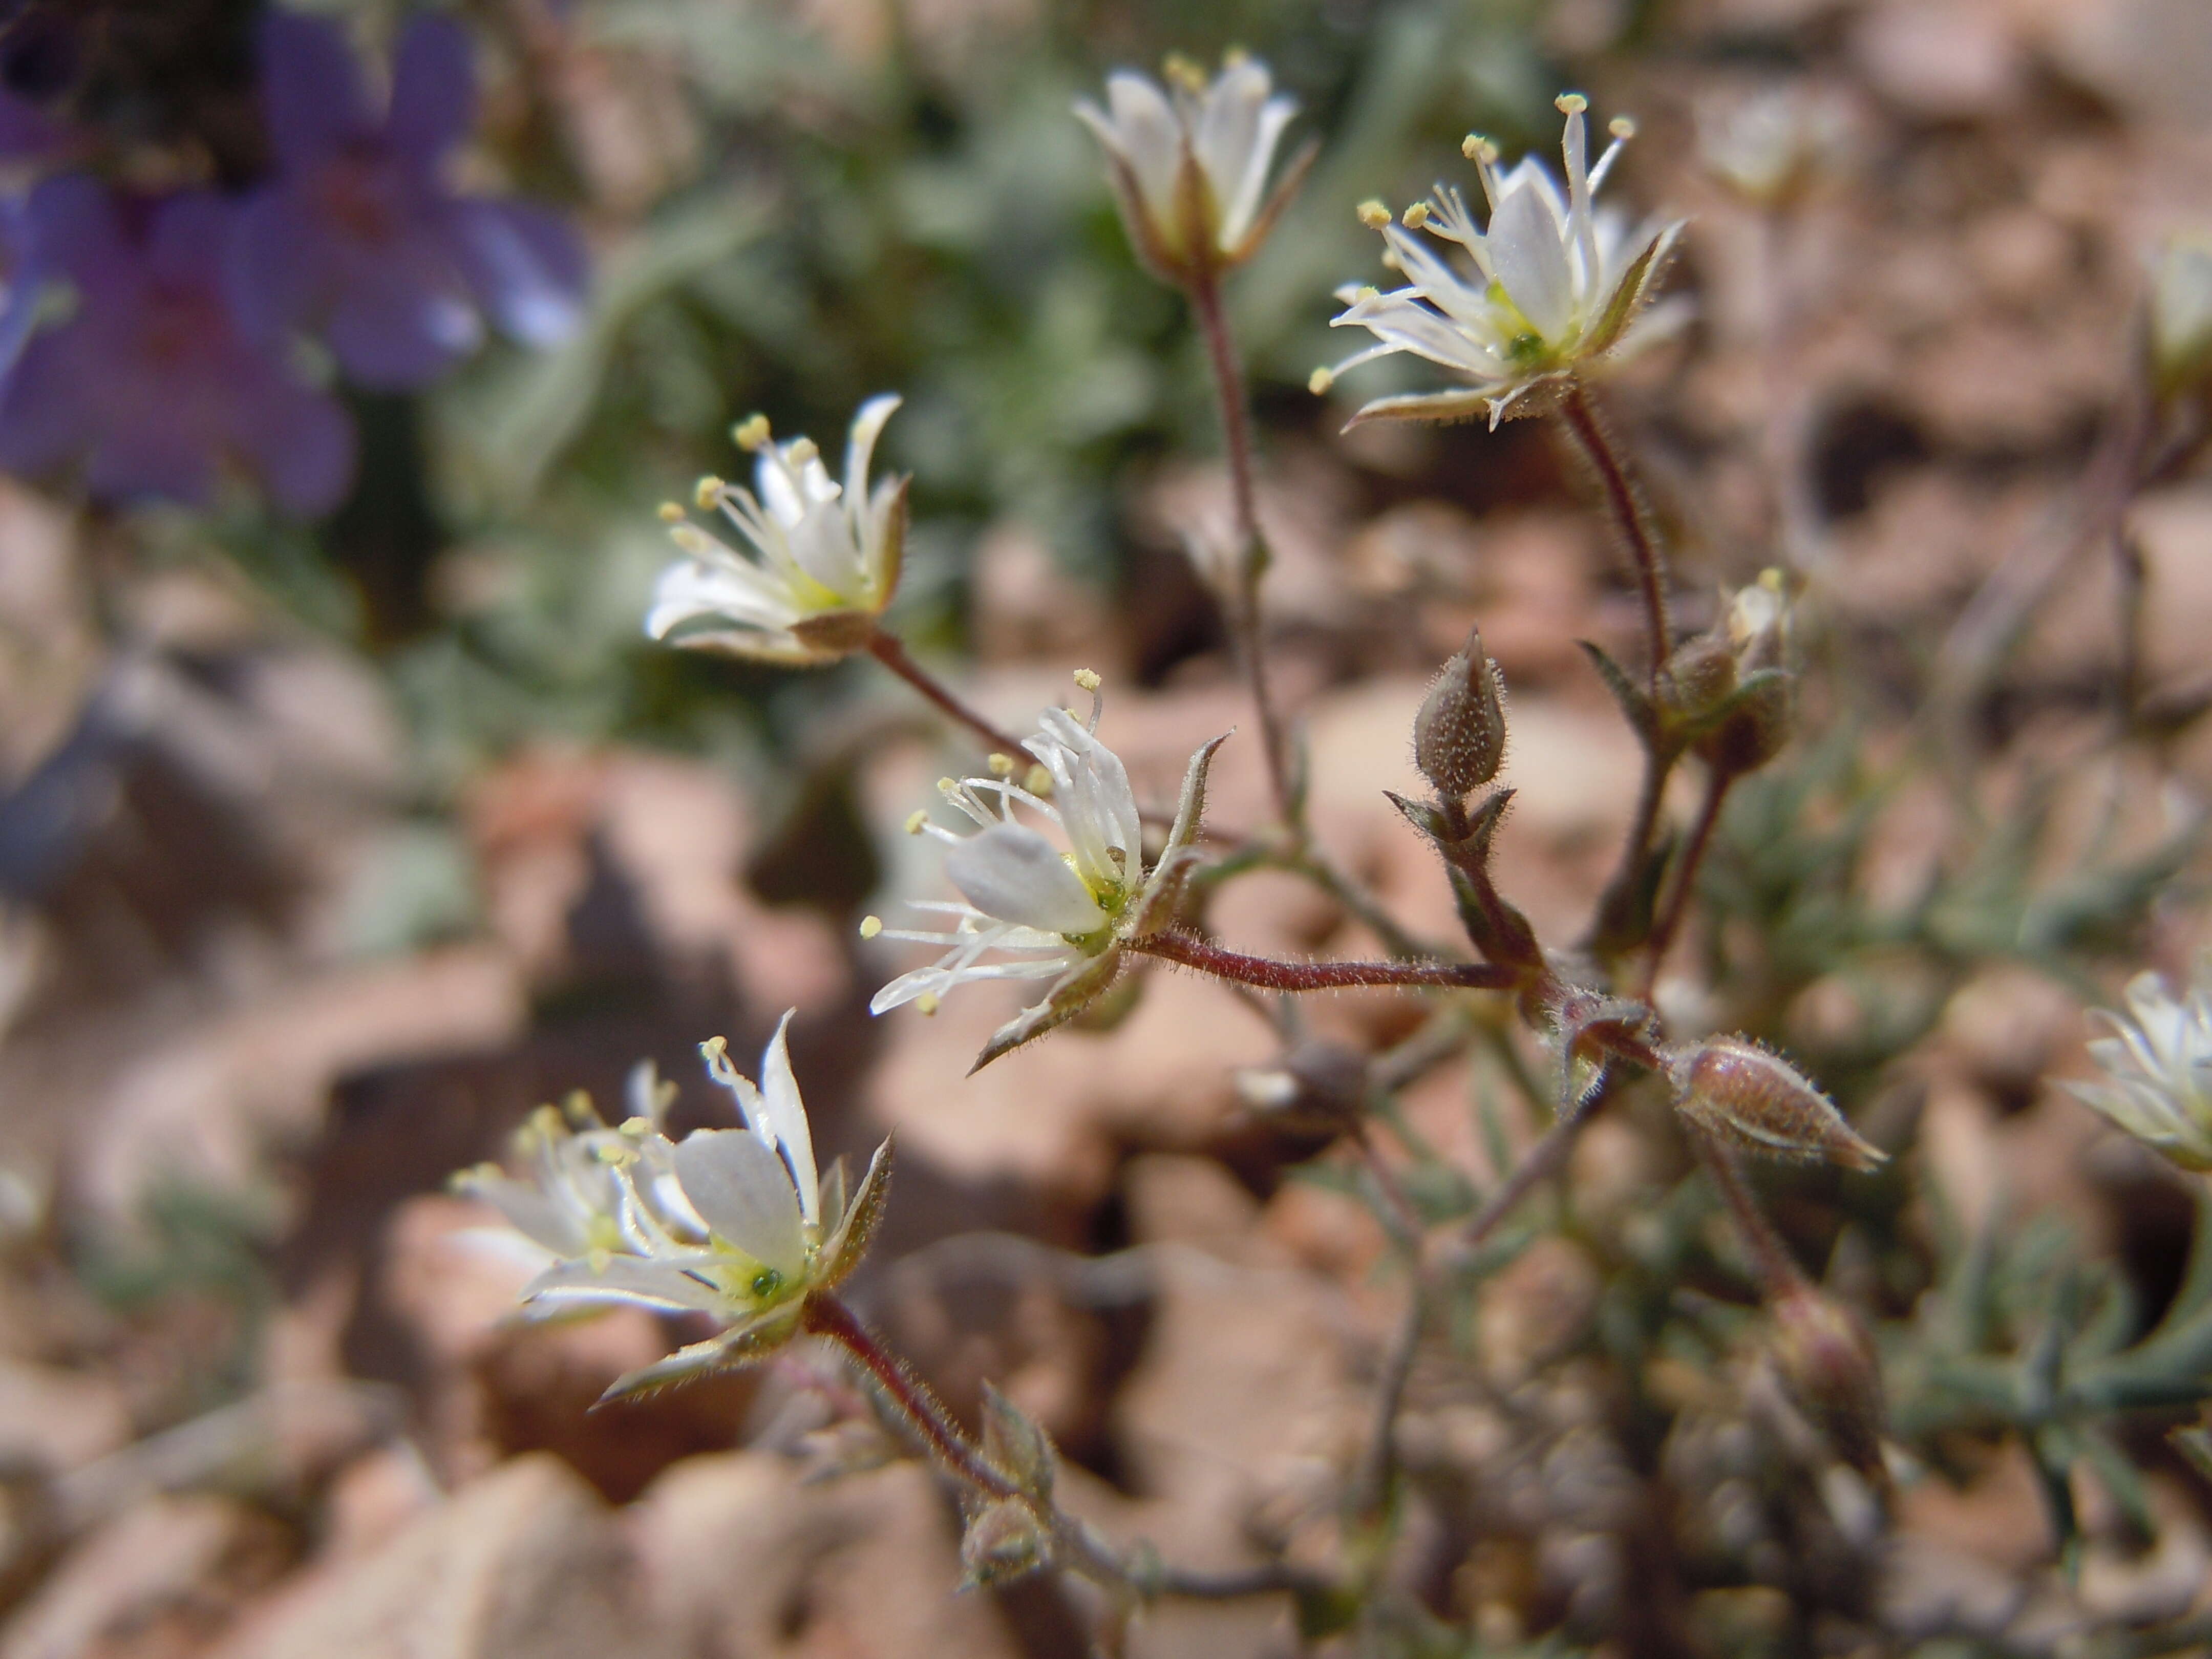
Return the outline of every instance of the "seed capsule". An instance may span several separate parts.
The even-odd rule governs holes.
[[[1856,1133],[1826,1096],[1781,1059],[1743,1037],[1733,1036],[1711,1040],[1680,1052],[1669,1064],[1677,1109],[1698,1127],[1747,1152],[1788,1159],[1832,1162],[1853,1170],[1869,1170],[1886,1160],[1887,1155]]]
[[[1771,1352],[1792,1397],[1822,1431],[1844,1462],[1879,1483],[1886,1480],[1880,1442],[1887,1419],[1878,1354],[1863,1325],[1850,1309],[1809,1285],[1801,1285],[1774,1300],[1770,1310],[1775,1328]]]
[[[1471,630],[1466,646],[1447,661],[1416,716],[1413,732],[1416,766],[1447,802],[1457,803],[1495,776],[1505,752],[1506,725],[1501,701],[1502,683],[1495,664],[1485,654],[1479,630]]]

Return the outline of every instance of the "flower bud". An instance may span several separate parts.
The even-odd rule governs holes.
[[[1772,1354],[1784,1382],[1796,1403],[1826,1436],[1844,1462],[1878,1482],[1886,1476],[1879,1442],[1887,1419],[1878,1355],[1864,1326],[1850,1309],[1809,1285],[1800,1285],[1774,1300],[1770,1309],[1775,1325]]]
[[[1695,742],[1699,757],[1719,771],[1735,775],[1758,769],[1782,750],[1795,727],[1795,682],[1786,668],[1791,617],[1780,572],[1770,569],[1731,597],[1721,620],[1711,631],[1676,654],[1679,660],[1701,645],[1726,650],[1730,665],[1728,690],[1695,718],[1705,726]]]
[[[1685,1047],[1670,1056],[1669,1071],[1677,1109],[1698,1127],[1746,1152],[1788,1159],[1833,1162],[1855,1170],[1869,1170],[1886,1160],[1887,1155],[1856,1133],[1828,1097],[1780,1058],[1742,1036],[1725,1036]]]
[[[968,1586],[980,1586],[1016,1579],[1049,1564],[1050,1541],[1030,1507],[1018,1498],[1005,1498],[991,1504],[977,1511],[968,1523],[960,1548]]]
[[[1471,629],[1466,646],[1447,661],[1417,714],[1413,731],[1416,766],[1447,802],[1458,803],[1495,776],[1505,750],[1506,725],[1501,702],[1502,682],[1495,663],[1484,653],[1479,630]]]
[[[2188,391],[2212,376],[2212,240],[2199,237],[2177,237],[2162,249],[2154,274],[2148,310],[2148,339],[2154,376],[2159,390],[2168,396]]]

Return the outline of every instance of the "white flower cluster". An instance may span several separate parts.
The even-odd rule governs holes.
[[[974,827],[963,834],[933,823],[918,811],[908,828],[947,843],[946,872],[965,902],[918,901],[914,908],[948,917],[951,926],[937,930],[889,929],[872,915],[863,923],[863,934],[942,947],[938,961],[901,975],[878,991],[870,1006],[878,1014],[911,1001],[932,1013],[944,994],[971,981],[1044,978],[1054,981],[1046,998],[997,1033],[978,1065],[1073,1017],[1111,984],[1127,939],[1163,927],[1170,917],[1202,810],[1206,769],[1221,738],[1202,747],[1191,761],[1178,813],[1160,859],[1146,872],[1139,810],[1121,761],[1095,733],[1103,708],[1097,675],[1085,670],[1075,678],[1094,697],[1087,725],[1063,709],[1046,709],[1024,747],[1050,779],[1050,799],[1013,781],[1011,757],[994,757],[994,776],[941,781],[940,793]],[[1017,806],[1059,830],[1059,842],[1016,816]]]
[[[876,441],[902,399],[888,393],[865,403],[852,422],[842,486],[830,479],[816,445],[806,437],[775,444],[764,417],[757,416],[735,428],[737,442],[757,454],[755,490],[710,477],[699,480],[695,503],[702,510],[719,509],[751,550],[742,553],[689,521],[681,505],[666,502],[660,512],[684,558],[662,572],[644,628],[650,638],[769,660],[805,665],[831,661],[862,647],[899,581],[906,526],[906,479],[884,479],[871,491],[868,476]]]
[[[2102,1082],[2068,1085],[2073,1093],[2121,1129],[2185,1170],[2212,1170],[2212,959],[2201,963],[2185,996],[2177,997],[2154,972],[2137,975],[2125,988],[2130,1018],[2100,1009],[2091,1016],[2109,1026],[2112,1035],[2090,1042],[2087,1050],[2106,1075]]]
[[[455,1188],[495,1206],[533,1248],[543,1268],[522,1292],[525,1308],[542,1316],[582,1306],[622,1304],[709,1315],[726,1328],[617,1382],[608,1395],[619,1397],[756,1358],[798,1334],[807,1293],[835,1287],[857,1263],[880,1211],[890,1174],[889,1142],[878,1153],[858,1193],[848,1202],[842,1165],[817,1177],[810,1127],[787,1049],[787,1012],[763,1056],[759,1085],[735,1072],[720,1037],[701,1045],[711,1076],[733,1095],[742,1127],[696,1130],[676,1142],[665,1133],[665,1114],[674,1091],[657,1083],[647,1065],[632,1076],[630,1118],[610,1128],[580,1097],[564,1110],[542,1107],[516,1135],[516,1175],[489,1164],[455,1177]]]
[[[1396,224],[1381,203],[1369,204],[1361,212],[1386,238],[1385,262],[1406,276],[1406,286],[1387,292],[1347,285],[1338,293],[1347,307],[1332,324],[1368,329],[1378,341],[1313,378],[1314,390],[1323,392],[1345,371],[1382,356],[1405,352],[1430,360],[1468,380],[1467,388],[1378,398],[1362,407],[1353,419],[1456,420],[1486,411],[1494,428],[1530,392],[1563,377],[1577,365],[1623,346],[1658,279],[1682,224],[1651,221],[1638,226],[1595,205],[1595,197],[1620,151],[1617,141],[1592,167],[1586,163],[1585,100],[1569,94],[1558,101],[1566,118],[1563,143],[1566,189],[1532,155],[1502,174],[1489,142],[1470,137],[1463,150],[1475,162],[1490,210],[1486,228],[1479,228],[1461,192],[1439,183],[1431,199],[1414,204]],[[1462,270],[1416,232],[1463,248],[1472,270]],[[1612,126],[1618,142],[1633,130],[1618,120]]]

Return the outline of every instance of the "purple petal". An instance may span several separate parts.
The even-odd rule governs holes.
[[[356,436],[351,417],[332,398],[279,377],[273,368],[264,383],[243,390],[237,407],[234,440],[241,455],[260,476],[272,499],[281,507],[301,517],[318,517],[338,505],[350,489],[355,476]]]
[[[564,222],[549,212],[521,204],[471,199],[447,204],[446,220],[453,254],[479,301],[501,331],[522,343],[542,349],[557,344],[573,334],[582,320],[589,268],[580,240]]]
[[[196,191],[175,196],[157,204],[151,220],[144,258],[147,270],[156,282],[172,286],[217,287],[222,279],[236,212],[230,203],[210,192]]]
[[[434,241],[420,235],[349,262],[324,332],[347,374],[365,386],[401,391],[426,385],[481,345],[483,327],[470,296],[442,260]]]
[[[79,349],[82,331],[72,325],[31,342],[0,393],[0,466],[19,472],[40,472],[83,449],[92,440],[95,430],[86,396],[89,383]]]
[[[108,420],[94,443],[85,471],[86,488],[98,499],[125,501],[151,496],[195,504],[205,502],[215,479],[216,452],[204,428],[156,409],[143,409],[131,417]]]
[[[374,130],[361,69],[341,29],[331,22],[272,9],[263,16],[259,40],[264,111],[281,169],[293,171],[322,160],[347,143]]]
[[[471,39],[459,24],[442,16],[424,16],[409,27],[396,52],[391,106],[385,131],[392,152],[422,173],[430,173],[445,154],[465,137],[475,119],[475,88]]]
[[[258,191],[238,210],[226,258],[226,288],[234,319],[244,337],[258,342],[273,341],[305,320],[317,295],[330,280],[329,246],[300,195],[281,185]]]
[[[45,262],[81,283],[94,285],[134,276],[135,254],[125,241],[115,200],[104,184],[87,175],[66,174],[41,182],[32,192],[25,210],[29,232]]]

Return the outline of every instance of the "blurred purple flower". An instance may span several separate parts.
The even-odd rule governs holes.
[[[25,214],[33,281],[46,274],[68,279],[76,291],[76,312],[62,325],[32,339],[0,392],[0,467],[35,471],[82,456],[88,488],[98,497],[161,496],[190,502],[205,500],[222,462],[235,461],[258,476],[277,503],[300,514],[317,514],[338,502],[353,476],[354,435],[349,418],[332,398],[295,379],[277,358],[242,337],[233,325],[224,289],[225,257],[235,223],[235,210],[211,193],[193,191],[151,201],[117,197],[91,179],[67,175],[34,190]],[[9,297],[27,307],[33,295]]]
[[[572,231],[552,214],[517,203],[459,197],[447,189],[442,162],[474,123],[474,90],[469,38],[459,25],[437,16],[418,20],[398,43],[387,109],[375,112],[357,62],[336,24],[274,10],[264,16],[260,40],[264,100],[276,158],[275,176],[244,208],[233,252],[230,289],[243,326],[266,339],[298,326],[319,329],[348,374],[367,386],[400,390],[423,386],[481,345],[486,317],[515,340],[540,348],[564,339],[580,322],[586,276],[583,250]]]

